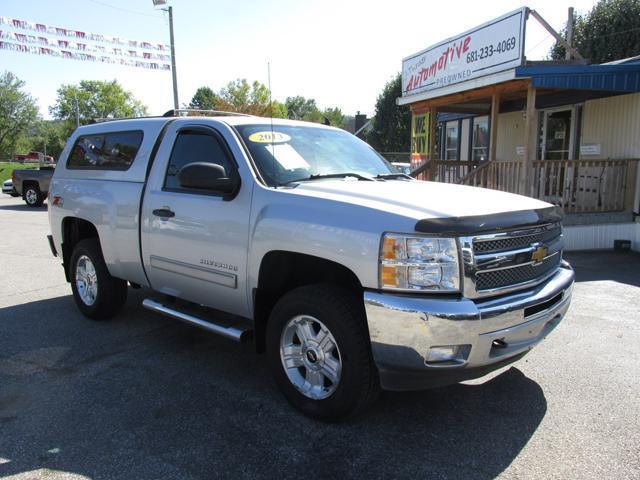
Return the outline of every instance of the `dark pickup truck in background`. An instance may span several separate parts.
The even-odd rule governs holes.
[[[56,166],[50,166],[42,166],[38,169],[24,169],[14,170],[12,174],[13,189],[18,196],[22,196],[28,207],[38,207],[42,205],[48,194],[50,181],[53,175]]]

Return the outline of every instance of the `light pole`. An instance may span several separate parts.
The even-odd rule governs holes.
[[[75,103],[76,117],[76,127],[78,128],[80,125],[79,104],[78,101],[77,92],[76,88],[73,89]]]
[[[168,12],[170,33],[170,43],[171,61],[171,65],[173,88],[174,110],[178,110],[179,106],[177,86],[177,79],[175,55],[174,30],[173,25],[173,13],[172,6],[168,5],[167,8],[160,9]],[[154,6],[161,6],[167,4],[167,0],[152,0]]]

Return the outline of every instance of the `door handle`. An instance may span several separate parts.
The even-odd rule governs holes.
[[[153,215],[164,218],[170,218],[175,216],[175,213],[168,208],[163,208],[161,209],[156,209],[152,211]]]

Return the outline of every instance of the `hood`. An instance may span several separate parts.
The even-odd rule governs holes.
[[[460,219],[474,217],[475,231],[488,229],[490,223],[493,228],[505,228],[496,224],[495,219],[502,219],[499,223],[508,226],[537,223],[542,219],[536,212],[549,212],[554,209],[552,205],[529,197],[488,189],[436,182],[391,180],[385,181],[359,181],[347,179],[328,179],[301,183],[290,192],[295,194],[347,203],[398,215],[421,221],[423,225],[432,221],[438,222],[443,219],[449,219],[449,225],[459,223]],[[449,228],[441,226],[442,234]]]

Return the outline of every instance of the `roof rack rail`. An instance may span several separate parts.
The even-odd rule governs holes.
[[[210,115],[215,116],[240,116],[247,117],[252,115],[242,113],[234,112],[213,110],[191,109],[172,109],[161,115],[164,117],[194,116],[206,116]],[[190,114],[196,114],[194,115],[188,115]]]
[[[121,120],[127,120],[151,118],[183,117],[188,116],[235,116],[250,117],[253,115],[241,113],[225,111],[194,109],[172,109],[159,116],[145,116],[133,117],[111,118],[94,118],[89,120],[88,124],[102,123]]]
[[[144,116],[132,117],[110,118],[93,118],[88,120],[87,124],[90,125],[115,121],[128,120],[150,119],[151,118],[163,118],[166,116]]]

